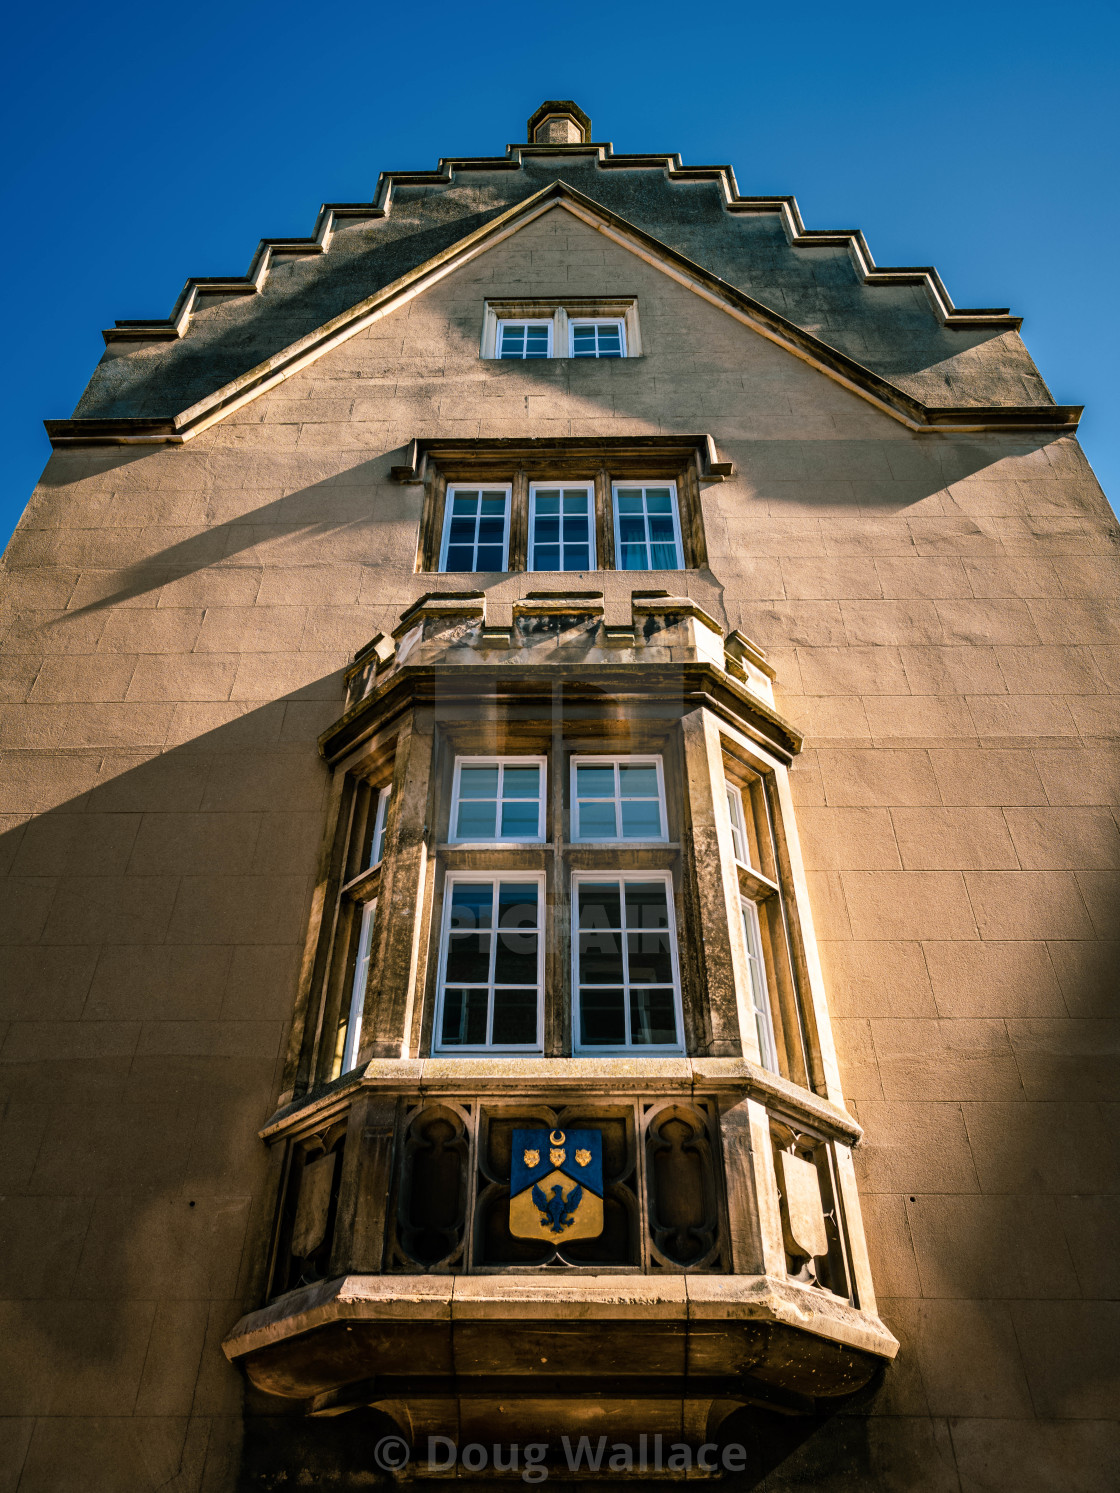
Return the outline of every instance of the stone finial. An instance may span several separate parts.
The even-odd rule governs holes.
[[[527,135],[528,143],[566,145],[587,143],[591,136],[591,120],[572,100],[550,100],[544,102],[528,120]]]

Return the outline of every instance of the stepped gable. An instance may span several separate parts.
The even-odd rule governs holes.
[[[306,240],[262,240],[244,278],[189,280],[167,321],[120,321],[105,333],[106,352],[75,411],[75,418],[167,420],[277,354],[559,180],[928,407],[1053,407],[1053,399],[1018,335],[1019,320],[1003,308],[957,309],[933,268],[878,268],[859,230],[807,231],[793,198],[741,197],[730,166],[685,166],[678,155],[615,154],[610,143],[508,145],[505,157],[443,159],[434,172],[383,172],[370,204],[327,204],[321,210],[312,235]]]

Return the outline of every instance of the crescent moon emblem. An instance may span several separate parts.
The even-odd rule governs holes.
[[[565,1137],[563,1131],[553,1131],[550,1135],[550,1143],[553,1145],[558,1145],[563,1144]]]

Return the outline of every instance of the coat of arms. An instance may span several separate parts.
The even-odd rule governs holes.
[[[556,1244],[576,1239],[597,1237],[603,1229],[602,1134],[595,1130],[517,1130],[513,1132],[510,1210],[510,1232],[518,1238],[545,1239]]]

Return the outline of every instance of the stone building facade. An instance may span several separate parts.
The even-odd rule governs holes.
[[[1118,563],[1116,522],[1075,439],[1079,409],[1056,405],[1004,309],[957,310],[933,270],[877,268],[860,234],[806,231],[793,200],[741,197],[730,169],[613,152],[574,103],[550,100],[507,154],[383,176],[371,203],[325,206],[309,240],[263,241],[245,279],[190,281],[167,321],[117,323],[73,419],[47,422],[54,452],[4,558],[0,617],[4,980],[1,1015],[4,1308],[0,1487],[14,1492],[362,1488],[389,1480],[383,1437],[422,1446],[549,1443],[549,1475],[564,1479],[563,1436],[639,1447],[647,1480],[717,1470],[742,1489],[1104,1493],[1117,1485],[1116,1100]],[[510,1197],[515,1131],[536,1128],[562,1156],[567,1131],[602,1137],[602,1229],[571,1243],[517,1233]]]

